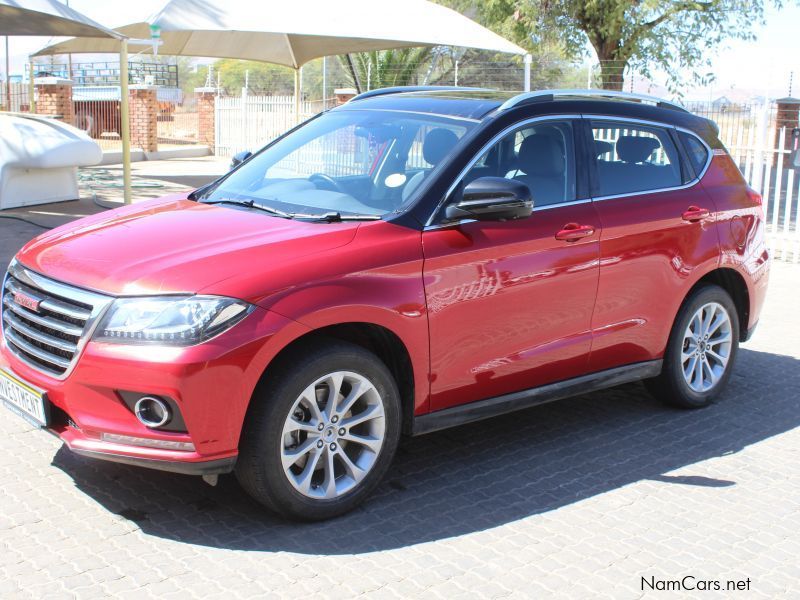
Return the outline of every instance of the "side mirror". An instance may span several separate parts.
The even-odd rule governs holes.
[[[249,151],[243,151],[238,153],[233,156],[230,165],[230,171],[237,167],[253,155],[253,153]]]
[[[533,209],[533,202],[529,187],[520,181],[498,177],[481,177],[467,184],[463,190],[461,198],[449,204],[445,210],[446,221],[457,221],[463,219],[473,219],[481,221],[500,221],[522,219],[530,216]]]

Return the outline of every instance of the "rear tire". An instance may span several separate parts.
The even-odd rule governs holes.
[[[739,340],[739,318],[735,305],[727,292],[719,286],[709,284],[698,288],[692,292],[680,308],[671,332],[664,358],[662,372],[658,377],[645,381],[646,388],[657,398],[668,404],[683,408],[702,408],[714,402],[728,383],[737,353]]]
[[[400,436],[401,411],[399,392],[390,372],[378,357],[361,347],[350,343],[318,338],[280,359],[256,391],[241,440],[235,474],[243,488],[261,504],[289,518],[310,521],[328,519],[350,511],[362,502],[382,479],[392,462]]]

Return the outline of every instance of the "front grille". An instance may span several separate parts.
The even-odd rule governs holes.
[[[109,297],[48,279],[13,262],[6,276],[2,290],[2,333],[8,348],[19,358],[31,366],[49,375],[59,378],[66,377],[74,365],[93,328],[94,323],[111,301]]]

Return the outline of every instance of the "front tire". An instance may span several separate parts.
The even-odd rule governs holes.
[[[355,344],[317,339],[313,345],[307,344],[281,359],[256,392],[245,426],[235,473],[243,488],[255,499],[269,508],[289,518],[312,521],[331,518],[352,510],[366,498],[385,475],[396,451],[400,433],[401,414],[399,392],[390,372],[377,356]]]
[[[731,374],[739,344],[739,320],[736,308],[729,294],[717,285],[703,285],[690,294],[679,311],[672,329],[664,358],[662,373],[657,377],[645,382],[648,389],[654,396],[668,404],[684,408],[701,408],[713,403],[726,386]]]

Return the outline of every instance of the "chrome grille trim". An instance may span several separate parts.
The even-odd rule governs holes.
[[[32,328],[27,325],[9,311],[3,312],[3,319],[10,327],[10,329],[18,332],[41,343],[74,355],[77,351],[77,345],[69,343]]]
[[[15,346],[43,361],[56,366],[64,370],[68,369],[71,365],[71,361],[49,353],[34,346],[18,336],[12,329],[7,329],[3,332],[7,342],[11,342]],[[23,361],[40,370],[44,370],[42,366],[26,360],[21,356]]]
[[[13,261],[9,268],[2,286],[0,304],[3,309],[0,321],[0,330],[8,348],[14,356],[31,367],[56,379],[65,379],[73,369],[100,318],[113,300],[112,297],[79,288],[50,279],[28,269]],[[35,312],[16,303],[12,296],[16,291],[42,300],[39,305],[44,314]]]
[[[87,320],[91,315],[91,311],[76,307],[70,306],[69,304],[53,298],[47,298],[42,301],[41,307],[51,311],[56,312],[74,319],[83,320]],[[10,278],[6,285],[9,290],[13,293],[17,292],[28,293],[36,293],[36,290],[30,286],[21,286],[15,282]]]
[[[14,302],[10,297],[6,297],[3,304],[7,309],[29,321],[31,321],[39,325],[59,332],[72,337],[80,337],[82,333],[83,329],[76,325],[70,325],[52,318],[47,317],[43,317],[24,308]]]

